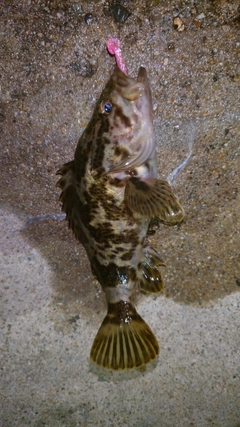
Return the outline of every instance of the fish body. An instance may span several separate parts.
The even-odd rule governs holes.
[[[91,119],[79,140],[75,153],[74,160],[64,165],[58,172],[61,176],[58,185],[62,190],[60,197],[63,210],[66,214],[69,226],[85,248],[93,271],[105,293],[108,306],[108,311],[93,343],[90,355],[92,361],[101,366],[112,369],[130,369],[146,364],[157,357],[159,350],[157,339],[149,327],[137,312],[134,306],[134,295],[137,288],[146,293],[160,293],[164,286],[159,267],[163,264],[155,250],[148,246],[146,239],[150,221],[154,217],[167,224],[176,224],[184,218],[184,211],[167,182],[157,178],[157,168],[151,94],[145,69],[140,67],[137,79],[130,78],[116,67],[97,103]]]

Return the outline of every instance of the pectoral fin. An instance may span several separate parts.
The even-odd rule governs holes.
[[[125,190],[125,201],[127,205],[133,212],[148,218],[156,216],[160,219],[160,221],[168,225],[173,225],[181,222],[184,217],[184,211],[179,202],[178,198],[174,195],[170,186],[167,181],[152,178],[147,180],[142,180],[133,176],[127,182]]]

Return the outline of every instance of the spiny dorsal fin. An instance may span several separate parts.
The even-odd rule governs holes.
[[[179,202],[178,198],[174,195],[170,186],[167,181],[156,179],[158,178],[151,178],[146,180],[142,180],[133,176],[127,181],[125,191],[125,201],[128,207],[135,213],[139,214],[144,217],[150,218],[156,215],[164,223],[168,225],[173,225],[182,221],[184,217],[184,211]]]
[[[75,185],[75,167],[74,160],[63,165],[56,173],[62,176],[57,183],[56,186],[61,188],[62,191],[59,198],[62,203],[62,209],[66,214],[66,218],[68,221],[69,226],[73,231],[77,239],[81,242],[81,236],[83,239],[82,228],[79,213],[81,209],[79,197]]]
[[[150,328],[136,311],[134,307],[130,303],[123,301],[118,301],[120,302],[108,305],[108,313],[99,329],[92,346],[90,356],[92,361],[102,367],[115,370],[120,370],[136,368],[146,364],[156,358],[159,352],[159,347],[156,338]]]

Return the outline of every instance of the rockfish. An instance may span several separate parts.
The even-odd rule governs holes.
[[[151,93],[145,68],[140,67],[136,80],[125,75],[120,69],[116,67],[97,103],[91,119],[79,140],[75,153],[74,160],[63,165],[58,174],[62,175],[57,185],[62,189],[60,199],[70,227],[79,241],[84,245],[94,274],[104,290],[108,306],[108,312],[99,329],[92,346],[90,354],[91,360],[102,367],[116,370],[134,368],[145,364],[156,358],[159,352],[157,339],[149,327],[137,312],[134,306],[133,299],[137,288],[146,293],[160,293],[164,286],[159,266],[163,264],[155,250],[148,245],[146,238],[150,222],[156,216],[160,222],[171,225],[181,222],[185,213],[167,181],[157,179],[157,169]]]

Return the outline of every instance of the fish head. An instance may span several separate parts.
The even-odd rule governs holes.
[[[145,163],[151,156],[155,155],[155,137],[153,127],[152,98],[145,68],[140,67],[137,78],[137,80],[125,75],[120,69],[116,67],[110,79],[102,93],[97,103],[93,117],[95,133],[94,137],[92,138],[93,144],[91,152],[91,170],[93,174],[102,175],[108,173],[113,174],[124,171],[129,171]]]

